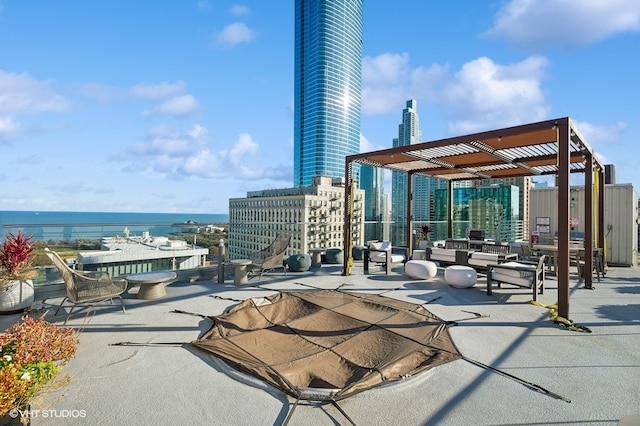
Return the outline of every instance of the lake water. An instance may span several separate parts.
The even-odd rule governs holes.
[[[144,232],[149,232],[151,236],[169,235],[181,231],[182,227],[171,225],[189,222],[199,224],[228,224],[229,214],[160,213],[66,212],[56,211],[52,212],[42,211],[0,211],[0,241],[3,241],[7,232],[16,233],[20,230],[40,241],[70,241],[88,239],[97,239],[108,236],[123,235],[126,227],[132,235],[140,235]]]

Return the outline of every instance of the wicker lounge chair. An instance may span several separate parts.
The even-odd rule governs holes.
[[[45,252],[59,271],[65,283],[66,289],[66,297],[63,299],[55,313],[55,316],[67,300],[73,304],[66,317],[64,323],[65,324],[75,308],[79,306],[89,307],[102,302],[109,301],[113,304],[113,298],[120,299],[122,311],[126,313],[123,299],[120,295],[127,290],[127,281],[123,279],[111,279],[108,273],[104,272],[86,272],[73,270],[67,264],[58,254],[46,247]]]
[[[278,268],[283,268],[286,277],[287,269],[284,263],[284,254],[290,243],[291,238],[291,234],[279,234],[273,242],[267,247],[257,252],[252,253],[248,257],[252,262],[248,267],[250,274],[257,275],[259,272],[259,279],[261,278],[264,272]]]

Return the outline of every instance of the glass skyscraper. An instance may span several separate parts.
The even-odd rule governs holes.
[[[426,225],[434,219],[434,190],[447,187],[446,181],[440,179],[424,176],[413,176],[413,220],[416,228],[422,225]],[[391,214],[392,224],[392,241],[394,245],[406,245],[406,223],[407,175],[402,172],[392,172],[392,210]],[[402,122],[398,127],[398,138],[393,138],[393,147],[406,146],[422,142],[422,133],[419,126],[419,120],[416,100],[408,100],[402,114]]]
[[[294,99],[294,186],[306,186],[310,184],[313,176],[344,177],[345,157],[359,152],[360,137],[361,84],[363,13],[362,0],[295,0],[295,54]],[[357,168],[352,172],[357,175]]]
[[[453,188],[453,238],[467,238],[469,229],[475,229],[484,230],[486,238],[493,238],[497,241],[515,241],[522,240],[523,236],[520,217],[520,190],[517,186],[509,185],[457,188]],[[436,202],[435,219],[442,225],[436,228],[435,232],[437,240],[446,238],[445,224],[447,219],[447,205],[448,189],[436,189],[435,194]]]

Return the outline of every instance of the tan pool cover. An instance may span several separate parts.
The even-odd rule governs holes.
[[[223,315],[209,317],[214,323],[210,330],[192,344],[221,358],[234,366],[259,378],[292,396],[302,399],[328,399],[337,400],[384,383],[401,379],[461,357],[450,337],[446,323],[421,306],[378,295],[342,292],[333,290],[314,290],[281,293],[265,298],[245,300]]]

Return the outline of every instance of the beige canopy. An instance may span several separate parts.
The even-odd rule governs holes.
[[[223,315],[209,317],[213,322],[212,328],[192,344],[223,359],[237,368],[259,378],[297,399],[337,401],[355,393],[392,381],[396,381],[461,357],[450,337],[446,323],[422,306],[373,294],[348,293],[334,290],[311,290],[275,294],[269,297],[245,300]]]

